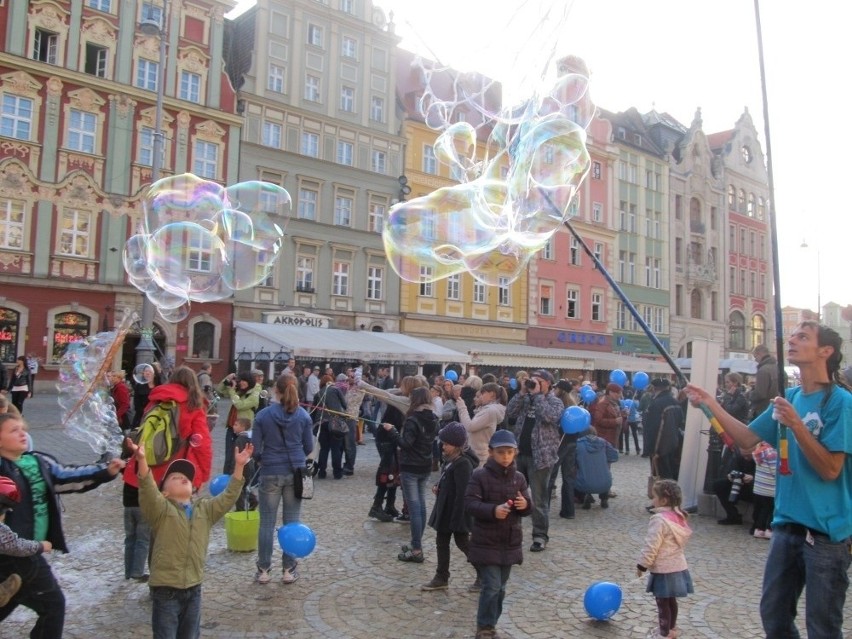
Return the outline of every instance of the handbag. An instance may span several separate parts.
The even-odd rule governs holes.
[[[335,435],[346,435],[349,431],[349,423],[344,417],[336,415],[332,415],[330,420],[329,427],[331,433]]]
[[[313,477],[307,468],[297,468],[293,470],[294,482],[294,493],[296,498],[301,500],[312,499],[314,494],[314,488]]]

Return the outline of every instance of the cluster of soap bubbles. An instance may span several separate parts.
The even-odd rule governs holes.
[[[588,93],[588,74],[583,61],[572,57],[573,74],[563,69],[555,80],[542,79],[533,94],[508,107],[501,106],[501,87],[479,73],[459,73],[435,64],[420,62],[425,87],[418,107],[426,124],[441,132],[433,147],[436,158],[450,167],[459,184],[438,189],[428,195],[398,203],[391,210],[382,236],[389,261],[402,279],[413,282],[432,282],[464,271],[488,286],[515,281],[534,255],[571,214],[570,205],[590,165],[585,131],[596,111]],[[534,45],[546,51],[546,43],[531,39]],[[553,54],[550,50],[546,67],[552,68]],[[464,121],[459,121],[458,113],[466,115]]]
[[[116,454],[120,451],[123,435],[118,422],[107,375],[110,363],[120,348],[128,328],[137,319],[135,315],[126,314],[116,331],[103,332],[69,344],[60,360],[57,386],[58,392],[58,402],[63,412],[63,424],[68,435],[73,438],[86,443],[97,453],[102,454],[106,452]]]
[[[141,231],[126,242],[123,255],[124,267],[130,282],[147,296],[165,321],[178,322],[188,317],[191,301],[204,302],[225,299],[235,291],[254,287],[267,278],[275,266],[281,247],[285,223],[290,214],[292,203],[289,193],[280,186],[254,180],[226,187],[188,173],[164,178],[151,185],[143,202],[144,217]]]

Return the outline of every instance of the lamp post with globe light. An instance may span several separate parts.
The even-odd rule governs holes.
[[[165,0],[159,21],[150,17],[143,19],[139,25],[139,31],[149,37],[157,36],[159,40],[159,60],[158,75],[156,83],[156,95],[155,118],[152,146],[151,183],[155,183],[160,177],[164,149],[162,125],[167,62],[166,57],[167,26],[170,15],[170,0]],[[154,306],[147,295],[143,293],[140,341],[136,349],[136,364],[150,363],[154,362],[153,322]]]

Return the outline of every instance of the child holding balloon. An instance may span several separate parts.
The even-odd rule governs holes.
[[[227,487],[219,496],[192,501],[193,483],[196,473],[195,464],[187,459],[176,459],[169,464],[158,487],[146,460],[144,448],[136,445],[128,439],[126,445],[136,464],[139,487],[139,500],[141,512],[151,527],[153,540],[150,564],[150,584],[152,602],[152,624],[154,637],[200,637],[201,605],[201,587],[211,527],[228,512],[234,504],[243,486],[243,469],[253,453],[252,445],[248,444],[240,451],[235,451],[235,466]]]
[[[637,564],[637,572],[639,576],[650,570],[646,591],[654,594],[657,602],[659,626],[656,637],[674,639],[679,635],[676,626],[678,610],[677,598],[695,592],[683,549],[692,533],[687,521],[688,514],[682,509],[682,492],[676,481],[664,479],[653,484],[653,511],[643,549]]]

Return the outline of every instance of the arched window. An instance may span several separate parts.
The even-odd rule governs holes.
[[[763,197],[759,195],[758,199],[757,214],[757,220],[766,220],[766,212],[765,201]]]
[[[16,311],[12,309],[0,307],[0,363],[14,363],[17,357],[17,348],[20,324],[20,314]]]
[[[751,323],[751,347],[752,349],[758,345],[766,343],[766,325],[765,318],[759,315],[753,315]]]
[[[53,331],[53,342],[51,358],[52,363],[60,361],[69,343],[70,344],[82,340],[90,335],[91,319],[88,315],[76,312],[66,312],[55,315]]]
[[[691,317],[695,319],[703,319],[703,314],[702,309],[703,305],[703,301],[701,293],[698,289],[694,289],[691,294],[691,300],[690,298],[691,308]]]
[[[736,202],[736,191],[735,186],[731,184],[728,188],[728,204],[729,210],[734,210]]]
[[[748,194],[747,210],[747,214],[750,218],[755,216],[755,197],[753,193]]]
[[[738,192],[738,204],[737,211],[740,213],[746,213],[746,199],[745,192],[742,188]]]
[[[208,359],[214,357],[215,328],[212,323],[204,321],[199,321],[193,327],[192,340],[193,338],[192,356],[195,358]]]
[[[733,311],[729,317],[729,348],[736,350],[745,350],[745,319],[742,313],[738,311]]]

